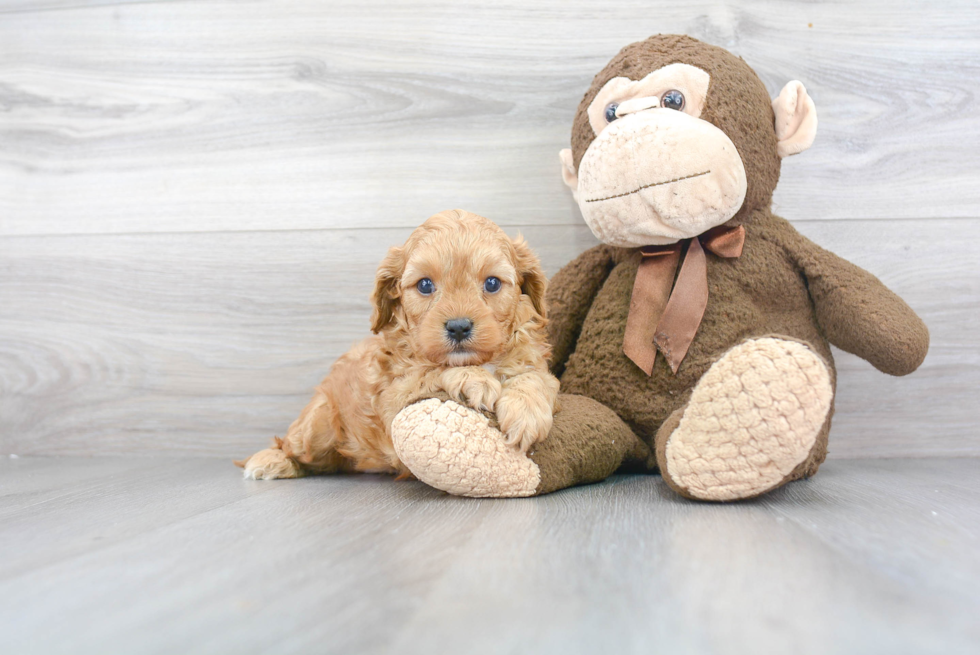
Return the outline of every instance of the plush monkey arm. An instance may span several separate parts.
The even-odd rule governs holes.
[[[909,374],[918,368],[926,356],[929,344],[929,333],[925,324],[906,303],[870,273],[798,235],[797,259],[804,272],[819,323],[831,343],[866,360],[882,372],[897,376]]]
[[[553,374],[559,378],[564,370],[567,359],[574,350],[582,326],[595,297],[611,271],[613,263],[611,248],[600,244],[584,252],[557,272],[549,283],[546,296],[548,311],[548,336],[552,347],[551,368]]]

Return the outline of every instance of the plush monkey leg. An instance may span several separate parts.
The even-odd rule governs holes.
[[[560,395],[554,424],[547,438],[533,446],[527,455],[505,444],[493,418],[450,400],[431,398],[410,405],[398,414],[392,423],[392,439],[398,456],[417,478],[438,489],[457,495],[477,497],[517,497],[539,495],[574,485],[601,481],[626,463],[647,469],[654,465],[652,453],[614,412],[597,402],[581,396]]]
[[[705,500],[728,501],[755,497],[793,480],[812,475],[824,458],[833,404],[833,386],[830,368],[807,344],[791,339],[768,337],[748,340],[731,349],[714,364],[696,385],[686,406],[674,412],[658,430],[655,447],[658,465],[667,484],[684,497]]]

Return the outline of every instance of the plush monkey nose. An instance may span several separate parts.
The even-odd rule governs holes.
[[[473,321],[467,318],[456,318],[448,320],[445,324],[446,332],[450,339],[458,343],[463,341],[469,338],[471,334],[473,326]]]
[[[660,100],[658,96],[650,96],[627,100],[618,105],[615,112],[618,119],[631,113],[635,113],[649,109],[659,107]]]

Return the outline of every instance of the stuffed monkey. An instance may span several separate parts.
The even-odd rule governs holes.
[[[826,455],[837,377],[829,344],[858,355],[891,376],[912,373],[925,358],[929,340],[927,327],[905,303],[869,273],[812,243],[769,209],[783,158],[807,149],[813,141],[817,123],[814,105],[800,82],[790,82],[773,101],[755,72],[738,56],[685,36],[659,35],[626,47],[595,77],[575,116],[570,149],[560,152],[563,177],[600,245],[583,253],[554,275],[547,294],[553,371],[561,380],[560,409],[549,437],[526,454],[502,446],[492,418],[435,397],[405,408],[392,427],[397,450],[416,477],[452,493],[479,496],[528,496],[602,479],[618,469],[658,470],[671,488],[687,498],[721,501],[751,498],[816,472]]]

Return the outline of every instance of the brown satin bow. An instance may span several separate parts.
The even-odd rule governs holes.
[[[722,226],[710,230],[696,237],[665,246],[649,246],[641,249],[642,257],[633,288],[623,347],[624,353],[646,373],[651,376],[658,348],[675,374],[687,353],[699,326],[707,304],[708,294],[706,260],[702,246],[719,257],[734,258],[741,256],[746,231],[743,226],[728,228]],[[686,243],[687,249],[675,285],[671,286]]]

